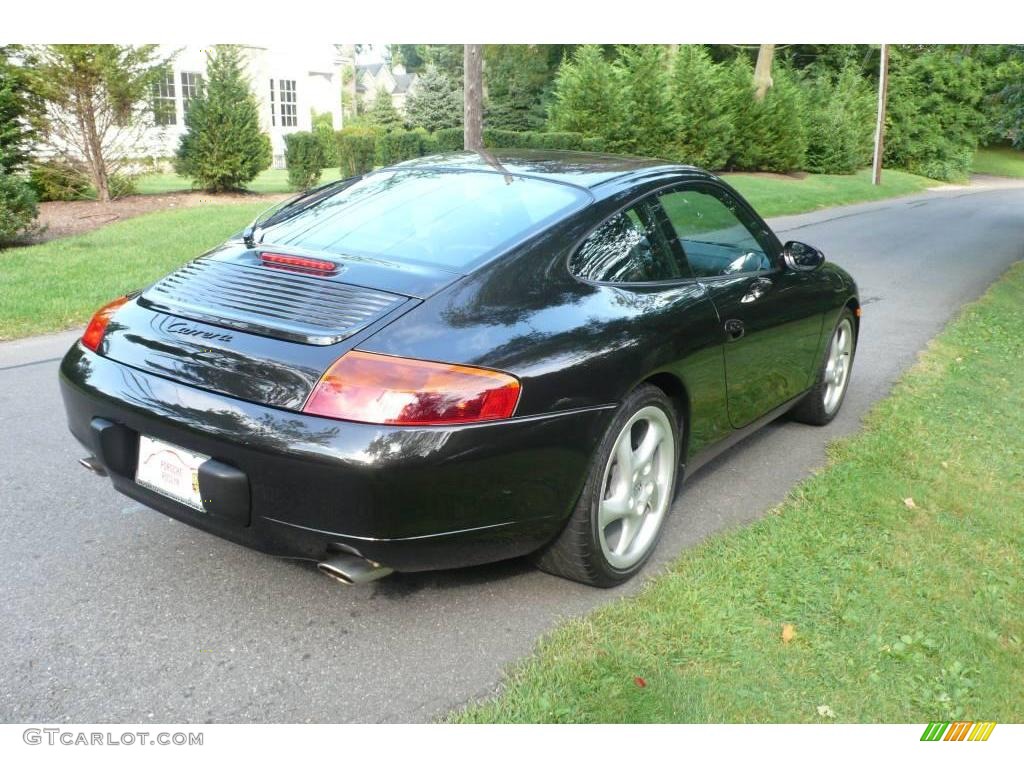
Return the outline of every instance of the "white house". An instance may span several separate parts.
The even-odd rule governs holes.
[[[331,114],[335,130],[342,128],[342,93],[346,68],[354,72],[355,62],[354,46],[333,44],[265,46],[240,45],[251,87],[259,103],[261,128],[270,135],[275,167],[284,167],[284,135],[296,131],[310,131],[313,111]],[[175,55],[169,71],[154,93],[154,112],[156,125],[144,135],[145,154],[156,157],[170,157],[176,152],[180,136],[185,132],[184,118],[190,102],[205,79],[208,47],[196,46],[177,47],[164,45],[163,56]]]

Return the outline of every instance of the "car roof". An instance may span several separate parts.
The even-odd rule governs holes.
[[[657,159],[598,153],[554,150],[503,149],[485,150],[478,152],[454,152],[427,156],[404,162],[392,167],[401,169],[422,168],[428,169],[499,172],[569,184],[591,190],[610,181],[623,181],[674,172],[705,178],[713,178],[709,173],[695,167],[676,164]]]

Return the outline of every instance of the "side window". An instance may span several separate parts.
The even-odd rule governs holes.
[[[679,279],[682,274],[669,242],[654,217],[654,206],[647,202],[642,202],[609,219],[596,229],[584,242],[570,260],[570,269],[577,277],[598,282],[652,282]]]
[[[659,199],[681,243],[694,276],[700,278],[770,270],[774,267],[762,241],[754,233],[754,223],[740,206],[726,195],[720,196],[709,188],[692,188],[662,194]]]

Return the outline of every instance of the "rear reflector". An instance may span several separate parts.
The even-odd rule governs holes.
[[[275,253],[261,252],[260,257],[261,262],[267,266],[292,270],[301,272],[319,274],[331,274],[337,271],[337,263],[330,261]]]
[[[81,339],[81,343],[92,351],[97,351],[104,336],[111,318],[118,309],[129,300],[128,296],[123,296],[101,307],[94,315],[90,321]]]
[[[351,350],[336,361],[324,375],[306,402],[303,411],[310,414],[363,423],[420,426],[472,423],[509,418],[514,412],[520,395],[520,382],[511,375],[486,369],[401,358]]]

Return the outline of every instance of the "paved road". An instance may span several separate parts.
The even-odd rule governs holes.
[[[544,575],[519,561],[462,571],[396,576],[363,588],[341,588],[309,567],[262,556],[174,522],[115,493],[106,481],[89,475],[74,462],[83,453],[66,432],[56,385],[56,361],[74,334],[0,344],[0,721],[421,721],[495,689],[503,665],[529,652],[537,637],[560,620],[637,589],[635,584],[606,593]],[[843,413],[829,428],[817,429],[781,420],[699,471],[677,502],[650,573],[685,548],[714,532],[755,520],[822,461],[826,442],[856,429],[862,416],[956,311],[1024,254],[1024,188],[969,189],[925,193],[915,197],[776,220],[780,236],[814,242],[853,273],[861,285],[865,314],[857,363]]]

